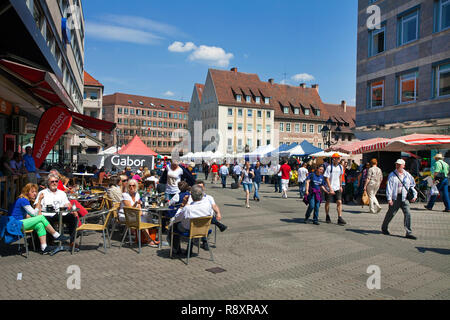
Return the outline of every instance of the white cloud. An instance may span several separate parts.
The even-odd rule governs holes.
[[[211,66],[226,67],[229,65],[230,61],[234,56],[232,53],[226,53],[224,49],[219,47],[213,47],[202,45],[194,51],[189,57],[189,61],[198,61],[207,64]]]
[[[311,75],[306,73],[301,73],[303,74],[297,74],[291,77],[291,79],[297,82],[307,82],[315,80],[314,76]]]
[[[108,22],[114,24],[136,29],[143,30],[151,31],[171,36],[187,36],[182,32],[176,27],[168,24],[145,18],[137,16],[118,15],[112,14],[104,14],[100,19]]]
[[[194,50],[198,49],[197,48],[194,43],[190,42],[188,42],[185,44],[181,42],[177,41],[174,41],[168,48],[168,50],[171,52],[188,52]]]
[[[120,27],[112,25],[103,24],[91,22],[86,21],[85,23],[87,36],[90,36],[99,39],[116,41],[133,43],[138,44],[158,44],[163,38],[152,33],[130,28]]]
[[[289,81],[285,79],[284,79],[280,81],[280,84],[286,85],[290,85]]]
[[[174,93],[173,92],[169,90],[170,91],[166,91],[164,94],[164,96],[172,97],[176,94]]]

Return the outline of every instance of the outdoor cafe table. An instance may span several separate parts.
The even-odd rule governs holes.
[[[85,177],[93,177],[94,175],[95,174],[87,173],[73,173],[73,176],[81,176],[82,180],[82,182],[83,188],[86,184]]]
[[[74,211],[78,211],[78,209],[71,208],[73,209],[69,210],[67,209],[63,210],[59,210],[59,212],[52,212],[42,211],[42,214],[46,217],[54,217],[57,213],[59,217],[59,229],[58,233],[63,234],[63,226],[62,217]],[[62,245],[62,241],[58,241],[60,245],[56,247],[50,254],[52,256],[57,253],[61,251],[67,251],[71,252],[72,248],[69,246],[64,246]],[[77,251],[80,249],[76,249]]]
[[[158,220],[160,227],[159,229],[158,227],[158,232],[159,248],[161,248],[162,242],[162,218],[163,214],[168,212],[169,211],[174,210],[166,206],[162,207],[159,206],[153,207],[151,205],[142,209],[143,212],[148,212],[146,213],[154,214],[158,216]]]

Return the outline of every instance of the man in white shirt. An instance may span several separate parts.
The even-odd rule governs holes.
[[[241,165],[240,167],[239,163],[236,163],[233,167],[233,177],[235,181],[236,184],[238,184],[239,178],[241,176],[242,170]]]
[[[199,185],[194,185],[191,189],[191,196],[193,201],[191,204],[187,204],[180,209],[173,218],[171,218],[169,227],[173,224],[176,229],[180,232],[189,232],[190,228],[190,219],[202,217],[212,216],[212,212],[213,212],[211,204],[209,200],[204,198],[203,188]],[[180,239],[176,232],[173,235],[173,247],[176,254],[181,252],[180,243]],[[192,253],[192,244],[190,249]]]
[[[280,170],[281,166],[279,163],[278,163],[275,168],[274,173],[275,173],[274,177],[275,183],[275,192],[279,192],[280,193],[282,192],[281,179],[282,174]]]
[[[226,179],[229,174],[228,164],[226,162],[220,167],[219,171],[219,175],[221,176],[221,178],[223,188],[226,188]]]
[[[63,207],[72,208],[70,203],[65,192],[57,189],[59,178],[56,174],[50,173],[47,178],[47,182],[48,188],[39,192],[34,203],[36,206],[42,193],[44,196],[40,203],[43,211],[46,211],[48,205],[49,206],[55,209],[55,206],[59,208]],[[69,230],[70,238],[71,245],[73,245],[75,233],[78,221],[78,214],[76,211],[65,215],[62,219],[63,223],[66,224]],[[47,217],[48,221],[53,224],[59,221],[59,218],[56,214],[52,217]]]
[[[300,198],[303,198],[305,193],[305,185],[306,179],[308,175],[307,163],[305,162],[304,162],[298,171],[298,178],[299,188]]]
[[[331,224],[331,220],[329,214],[330,202],[335,199],[337,206],[338,219],[337,222],[338,225],[345,225],[346,223],[342,217],[342,181],[343,169],[341,165],[339,164],[340,160],[340,154],[336,153],[332,155],[332,164],[328,165],[325,171],[324,176],[330,192],[326,196],[326,202],[325,206],[326,216],[326,222]]]

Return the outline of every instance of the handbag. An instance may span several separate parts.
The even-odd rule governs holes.
[[[369,205],[370,200],[368,195],[366,191],[364,191],[361,199],[361,204],[364,205]]]
[[[401,182],[403,186],[407,191],[406,199],[409,201],[411,201],[415,198],[414,194],[413,187],[409,187],[411,188],[407,189],[403,182],[394,170],[394,173]]]

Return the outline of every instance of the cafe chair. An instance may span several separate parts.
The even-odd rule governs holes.
[[[110,209],[112,208],[116,209],[113,211],[112,224],[111,231],[109,235],[109,236],[111,240],[115,231],[116,227],[121,225],[125,226],[125,223],[121,221],[120,221],[119,217],[118,212],[120,205],[121,204],[117,202],[113,202],[110,198],[111,203],[110,205]]]
[[[106,238],[105,234],[109,236],[108,237],[109,246],[111,249],[111,244],[108,229],[108,223],[110,219],[111,216],[116,209],[113,208],[108,211],[107,215],[103,224],[83,224],[79,227],[76,229],[75,236],[75,240],[73,241],[76,241],[76,237],[79,231],[80,232],[81,232],[79,244],[79,248],[81,249],[81,245],[83,236],[83,231],[102,231],[103,239],[104,253],[106,254],[107,250],[106,243]],[[75,247],[75,243],[72,248],[72,253],[73,255],[76,245]]]
[[[173,245],[173,240],[174,232],[182,238],[188,239],[187,258],[187,265],[189,261],[192,242],[193,239],[198,239],[198,254],[200,251],[200,239],[205,238],[209,247],[208,239],[208,235],[213,231],[209,229],[212,219],[212,215],[207,217],[201,217],[190,219],[190,228],[189,232],[182,232],[173,229],[174,224],[172,224],[171,231],[170,256],[172,259]],[[209,249],[211,261],[214,261],[213,255],[211,247]]]
[[[125,220],[126,230],[124,234],[121,242],[120,247],[121,248],[125,238],[128,233],[129,235],[130,247],[132,246],[131,233],[131,229],[136,230],[137,235],[138,239],[139,253],[141,253],[141,230],[144,230],[154,228],[161,228],[161,224],[147,223],[141,221],[141,209],[132,207],[124,207]],[[158,240],[161,241],[161,239]]]

